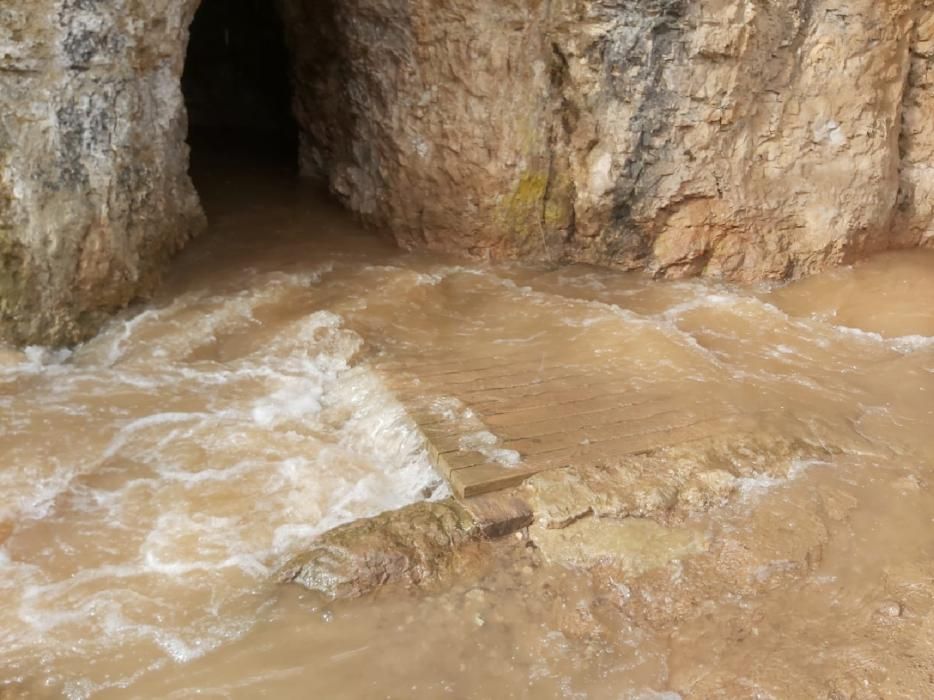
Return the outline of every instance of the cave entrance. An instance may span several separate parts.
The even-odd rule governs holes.
[[[298,159],[298,128],[292,112],[292,85],[290,56],[286,44],[282,20],[272,0],[203,0],[193,20],[182,84],[189,122],[188,142],[191,148],[191,169],[195,182],[220,168],[274,168],[296,176]]]

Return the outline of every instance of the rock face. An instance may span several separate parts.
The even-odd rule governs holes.
[[[763,433],[751,436],[720,436],[639,455],[622,456],[614,462],[597,467],[574,467],[537,474],[518,489],[535,517],[528,533],[547,561],[582,568],[612,567],[634,575],[706,549],[705,535],[693,526],[685,526],[693,516],[720,510],[744,497],[755,485],[788,478],[805,464],[818,462],[835,453],[818,439],[794,439]]]
[[[547,562],[573,568],[590,569],[610,568],[634,576],[707,550],[707,536],[688,519],[722,508],[745,497],[754,485],[791,477],[806,464],[818,462],[840,451],[813,435],[810,440],[763,433],[751,436],[719,436],[641,454],[624,456],[603,465],[570,467],[537,474],[515,490],[458,501],[422,502],[336,527],[310,542],[308,550],[285,565],[278,578],[335,599],[366,596],[383,586],[426,587],[445,582],[451,573],[464,574],[480,559],[488,558],[487,542],[522,532],[519,540],[538,550]]]
[[[742,280],[799,276],[879,249],[934,244],[934,0],[546,0],[441,0],[278,0],[287,42],[291,49],[294,111],[301,133],[300,163],[304,172],[324,177],[341,200],[377,229],[391,232],[402,245],[460,252],[480,258],[524,256],[552,261],[584,261],[671,276],[706,274]],[[189,27],[200,0],[113,0],[13,0],[0,8],[0,321],[3,335],[18,341],[69,342],[89,335],[108,312],[149,291],[161,263],[202,224],[197,198],[186,173],[185,111],[180,88]]]
[[[187,174],[188,150],[185,141],[185,114],[180,88],[186,36],[195,5],[165,0],[143,3],[121,0],[106,3],[83,0],[33,0],[3,3],[0,13],[0,323],[1,335],[18,342],[61,343],[77,341],[95,331],[106,315],[152,288],[164,259],[180,248],[203,221],[197,197]]]
[[[375,0],[340,2],[330,34],[343,49],[313,92],[325,102],[336,84],[343,90],[335,115],[320,111],[314,128],[328,147],[306,151],[309,161],[329,163],[332,187],[355,209],[407,245],[466,251],[481,257],[516,255],[644,268],[664,276],[702,273],[740,279],[802,275],[872,250],[930,242],[934,234],[930,194],[934,181],[931,27],[934,4],[924,0],[879,3],[872,0],[702,0],[505,2],[413,3],[393,15]]]
[[[315,541],[309,551],[287,564],[280,577],[283,582],[293,582],[332,598],[351,598],[369,594],[384,584],[415,585],[434,582],[466,558],[464,551],[469,544],[479,541],[482,535],[469,513],[454,500],[438,502],[422,502],[369,519],[361,519],[327,532]]]

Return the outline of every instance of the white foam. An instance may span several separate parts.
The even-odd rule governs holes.
[[[29,346],[22,350],[19,350],[0,344],[0,376],[13,378],[24,375],[49,374],[59,373],[64,370],[72,355],[71,350],[61,349],[57,350],[36,346]]]
[[[476,414],[461,401],[453,397],[441,397],[432,400],[429,406],[429,410],[434,414],[448,421],[455,422],[469,421],[476,418]]]
[[[901,353],[909,353],[919,350],[934,347],[934,337],[930,336],[916,335],[885,337],[879,333],[842,325],[828,323],[827,325],[839,335],[847,336],[887,346]]]
[[[737,486],[741,497],[745,500],[758,498],[770,490],[783,485],[798,478],[812,467],[824,463],[816,460],[804,460],[794,459],[784,477],[772,477],[764,474],[760,474],[754,477],[742,477],[737,479]]]
[[[500,439],[488,431],[478,431],[463,435],[458,442],[460,450],[477,452],[490,461],[509,468],[516,467],[521,464],[521,455],[517,451],[500,447]]]
[[[41,369],[56,365],[60,365],[66,362],[72,356],[72,352],[67,349],[53,349],[37,346],[27,346],[24,351],[27,362],[35,369]]]
[[[735,310],[741,302],[747,301],[747,298],[741,297],[737,295],[723,292],[706,292],[679,304],[673,306],[664,311],[662,316],[667,319],[677,319],[689,312],[702,308],[717,307],[728,307]]]
[[[23,466],[0,477],[0,485],[14,504],[1,515],[29,528],[32,519],[43,519],[58,563],[54,569],[14,560],[0,547],[1,589],[15,618],[1,617],[0,646],[7,652],[43,654],[52,634],[74,654],[87,658],[149,638],[175,661],[188,661],[224,639],[237,636],[255,619],[255,609],[235,603],[272,577],[275,569],[323,531],[352,519],[403,506],[430,494],[442,498],[447,492],[432,468],[420,432],[373,372],[351,365],[363,342],[335,313],[321,311],[296,320],[258,349],[227,361],[187,362],[188,353],[221,331],[249,326],[256,304],[287,297],[285,286],[315,281],[307,277],[267,279],[264,289],[227,298],[192,295],[117,324],[72,357],[34,350],[11,371],[47,375],[50,384],[32,399],[38,412],[54,401],[57,411],[112,422],[112,433],[102,432],[101,444],[68,452],[69,461],[54,465],[55,453],[34,455],[36,475]],[[135,408],[101,411],[99,399],[125,390],[165,397],[166,410],[141,416]],[[185,613],[187,629],[170,620],[140,619],[140,610],[160,610],[178,586],[197,592]],[[92,531],[101,539],[100,563],[73,550],[71,527]],[[150,341],[141,340],[166,325],[178,328]],[[76,698],[87,690],[77,682],[71,686]],[[116,562],[109,551],[131,553]],[[98,402],[91,411],[88,396]]]
[[[459,441],[460,449],[465,451],[472,450],[478,450],[486,447],[495,446],[498,442],[498,437],[488,431],[477,431],[477,432],[466,434],[461,437]]]
[[[321,409],[322,387],[320,383],[312,380],[296,380],[277,390],[271,395],[258,400],[252,410],[252,416],[257,425],[267,428],[272,427],[284,421],[300,419],[307,416],[318,414]]]
[[[154,427],[162,427],[169,424],[195,422],[205,418],[210,414],[199,413],[167,412],[149,415],[129,422],[122,427],[114,438],[104,450],[101,456],[101,461],[105,461],[117,454],[136,433]]]

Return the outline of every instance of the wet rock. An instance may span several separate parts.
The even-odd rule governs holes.
[[[556,470],[535,475],[517,490],[470,499],[464,505],[452,499],[437,503],[425,502],[339,527],[316,540],[310,550],[286,566],[281,578],[338,598],[362,596],[385,584],[428,585],[484,556],[469,545],[514,533],[513,547],[535,547],[547,561],[571,567],[637,575],[708,549],[706,534],[680,525],[690,515],[727,504],[739,491],[740,479],[758,477],[760,468],[771,477],[791,475],[800,460],[825,455],[827,450],[799,439],[759,434],[742,436],[719,436],[642,455],[627,456],[607,465]],[[769,586],[786,574],[796,574],[817,564],[826,534],[821,521],[814,520],[814,531],[803,529],[788,538],[731,550],[736,542],[721,543],[715,555],[726,570],[747,577],[740,585]],[[824,510],[834,511],[832,494],[820,493],[813,496],[831,503]],[[483,596],[480,590],[469,593],[469,600]]]
[[[819,493],[820,503],[824,512],[830,520],[839,522],[846,520],[849,516],[859,505],[858,499],[853,495],[839,489],[828,488],[826,487],[821,489]]]
[[[882,617],[889,618],[896,618],[901,616],[903,611],[902,605],[898,602],[893,600],[888,600],[883,602],[876,608],[876,614]]]
[[[738,493],[743,479],[770,478],[787,478],[802,461],[824,458],[828,448],[804,440],[765,434],[758,435],[717,437],[652,452],[648,454],[627,456],[608,464],[551,471],[531,477],[520,490],[535,514],[536,524],[546,528],[563,528],[586,516],[609,518],[639,517],[667,521],[681,521],[687,514],[701,512],[726,503]]]
[[[418,585],[431,583],[469,559],[464,550],[465,546],[480,539],[480,534],[468,512],[453,500],[438,502],[423,502],[371,518],[356,521],[327,532],[315,541],[309,551],[293,560],[282,570],[281,581],[296,583],[334,598],[350,598],[362,596],[385,584]]]
[[[705,547],[704,534],[687,528],[666,527],[649,520],[630,518],[622,520],[587,517],[560,529],[537,527],[530,528],[531,538],[549,562],[588,569],[600,566],[617,569],[627,574],[635,575],[663,566],[671,561],[703,551]]]
[[[727,502],[737,489],[737,478],[732,474],[723,470],[716,469],[702,472],[691,478],[681,489],[679,493],[679,501],[689,510],[693,512],[705,511],[717,505]]]
[[[753,512],[749,521],[755,523],[747,537],[729,538],[713,543],[711,550],[723,578],[728,578],[736,591],[748,591],[773,590],[814,571],[823,559],[824,551],[830,536],[827,523],[819,512],[819,499],[815,498],[814,512],[787,508],[782,504]],[[794,528],[789,527],[790,516],[794,516]]]
[[[661,569],[668,563],[710,550],[706,534],[681,525],[689,516],[725,506],[743,492],[743,484],[765,479],[768,484],[795,474],[803,460],[823,458],[829,450],[801,439],[761,433],[748,435],[719,436],[642,455],[627,456],[607,465],[563,469],[536,475],[520,489],[536,518],[528,532],[531,540],[549,562],[597,571],[604,577],[634,576]],[[731,539],[717,542],[706,561],[718,561],[719,575],[735,574],[737,588],[770,587],[809,570],[818,564],[828,534],[821,518],[799,518],[805,526],[777,541],[767,535],[772,528],[756,528],[763,540],[750,544]],[[842,496],[822,492],[813,497],[827,512],[855,507]],[[758,519],[776,518],[775,527],[781,527],[780,514],[767,511],[755,514]]]
[[[492,539],[515,533],[521,538],[523,529],[533,522],[533,514],[528,504],[512,491],[501,491],[491,494],[487,494],[470,498],[463,502],[464,507],[468,510],[477,527],[484,536]]]
[[[898,566],[886,568],[884,578],[886,591],[892,594],[892,599],[900,600],[911,607],[928,612],[934,612],[934,562],[926,560],[902,564]],[[902,595],[893,595],[899,591]]]
[[[533,507],[535,520],[542,528],[561,528],[566,527],[577,520],[592,513],[593,505],[597,495],[594,489],[588,484],[580,470],[572,469],[563,469],[543,473],[535,476],[523,486]]]

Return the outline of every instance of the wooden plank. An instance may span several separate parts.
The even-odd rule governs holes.
[[[536,408],[563,403],[576,398],[595,398],[608,393],[630,394],[638,392],[628,380],[611,381],[594,375],[584,374],[540,384],[531,385],[509,392],[469,389],[458,394],[461,400],[475,410],[482,412],[499,412],[505,406],[515,405],[524,408]]]
[[[628,406],[623,409],[606,409],[595,411],[589,411],[521,424],[492,427],[505,441],[515,436],[530,437],[540,437],[560,432],[581,431],[584,437],[590,437],[588,431],[624,424],[657,419],[662,416],[678,413],[686,414],[699,411],[704,414],[725,415],[734,411],[734,408],[726,405],[710,407],[702,404],[682,404],[676,400]]]
[[[540,472],[562,467],[581,465],[595,466],[610,460],[630,455],[646,453],[659,448],[689,443],[727,432],[746,432],[753,428],[754,419],[744,416],[727,419],[713,419],[694,423],[686,429],[675,431],[661,431],[630,436],[575,448],[559,450],[525,462],[514,469],[488,463],[450,472],[449,481],[457,497],[467,498],[517,486],[530,477]]]
[[[517,438],[505,439],[501,447],[518,451],[525,457],[549,452],[562,447],[595,445],[611,440],[657,433],[674,432],[707,420],[703,416],[695,412],[672,410],[641,418],[631,418],[625,417],[613,423],[578,429]]]
[[[481,391],[490,387],[494,390],[500,386],[518,387],[545,383],[540,378],[579,378],[582,371],[562,365],[556,366],[526,363],[492,367],[485,370],[456,372],[428,377],[421,374],[419,376],[423,383],[455,391]]]
[[[471,362],[467,366],[459,365],[448,367],[440,371],[425,370],[419,367],[418,377],[424,382],[436,384],[460,384],[478,379],[508,376],[514,369],[527,370],[531,368],[528,358],[506,361],[493,358],[483,358],[482,362]],[[545,368],[554,366],[545,363]]]
[[[529,477],[544,470],[543,468],[524,465],[516,468],[506,468],[498,465],[484,464],[452,472],[450,478],[450,484],[456,495],[461,498],[469,498],[519,485]]]
[[[755,423],[755,418],[740,415],[727,418],[717,418],[700,421],[672,430],[663,430],[632,435],[540,453],[533,459],[542,471],[550,469],[581,464],[597,465],[620,456],[643,453],[664,447],[673,446],[692,442],[696,440],[732,432],[746,433],[752,430]]]
[[[466,500],[512,487],[538,472],[570,465],[597,464],[628,455],[683,443],[726,432],[751,430],[756,417],[736,415],[736,407],[725,401],[707,401],[698,382],[642,382],[638,376],[626,376],[625,368],[614,369],[594,357],[591,364],[566,366],[544,355],[534,359],[517,352],[483,356],[432,357],[430,353],[379,362],[377,366],[386,386],[397,396],[425,437],[430,459],[458,497]],[[475,502],[476,517],[493,530],[523,521],[523,509],[499,494]],[[488,449],[469,449],[471,434],[483,431],[498,438],[493,448],[515,450],[522,460],[515,466],[495,463]]]
[[[691,389],[696,388],[694,380],[679,382],[647,382],[639,381],[635,378],[626,378],[603,372],[583,370],[563,380],[555,381],[551,383],[530,385],[527,390],[519,390],[506,394],[491,391],[489,399],[484,398],[482,390],[466,390],[457,396],[477,410],[486,410],[500,404],[504,401],[521,400],[525,407],[537,407],[552,404],[556,401],[562,403],[572,399],[576,396],[589,394],[595,397],[606,394],[617,393],[648,394],[671,396],[689,393]]]
[[[626,415],[627,411],[652,410],[652,406],[663,406],[665,401],[672,402],[672,397],[648,397],[630,392],[618,394],[609,394],[592,398],[585,398],[529,409],[524,408],[488,414],[484,418],[484,422],[495,428],[515,426],[521,428],[532,428],[537,425],[555,420],[556,416],[566,417],[587,417],[595,414],[614,413],[620,416]]]
[[[454,395],[460,398],[460,390],[508,391],[538,384],[545,384],[556,379],[571,378],[579,376],[560,368],[555,370],[543,371],[537,369],[525,370],[518,370],[514,372],[460,382],[449,382],[433,384],[423,382],[422,386],[429,387],[441,393]],[[549,375],[549,371],[554,373]]]
[[[529,526],[533,521],[534,516],[531,507],[513,491],[500,491],[466,498],[461,502],[472,516],[484,536],[491,538],[503,537]]]
[[[460,451],[444,453],[440,452],[435,445],[428,441],[427,446],[429,458],[436,469],[442,476],[449,480],[452,473],[457,470],[485,464],[489,461],[487,457],[477,452],[460,452]]]
[[[440,415],[432,420],[428,418],[432,411],[432,402],[441,400],[456,401],[465,411],[469,410],[479,416],[492,415],[514,412],[521,410],[552,409],[560,402],[553,399],[544,400],[537,404],[530,405],[522,400],[521,392],[529,387],[551,385],[555,377],[530,378],[526,375],[519,377],[507,377],[488,381],[476,381],[464,386],[483,388],[477,390],[502,397],[496,404],[475,405],[472,400],[473,391],[450,386],[434,386],[415,381],[401,388],[394,388],[387,385],[399,401],[408,406],[412,406],[420,416],[426,417],[426,422],[438,422]],[[562,403],[569,403],[573,400],[595,400],[604,396],[606,392],[593,392],[591,396],[582,395],[574,389],[574,383],[579,377],[569,376],[559,378],[566,383],[567,399]],[[618,396],[632,396],[635,392],[620,392]]]

